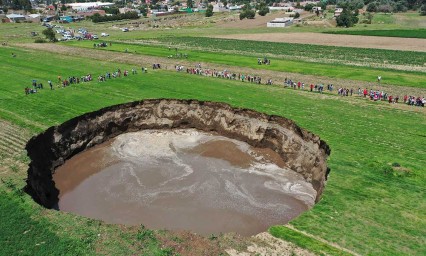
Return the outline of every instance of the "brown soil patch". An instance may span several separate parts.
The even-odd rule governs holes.
[[[256,19],[246,19],[240,20],[239,17],[239,13],[234,13],[236,14],[232,15],[226,19],[221,20],[223,21],[218,22],[217,26],[220,28],[238,28],[245,29],[262,28],[266,28],[266,23],[277,18],[289,17],[287,16],[289,15],[285,15],[285,12],[277,11],[279,12],[273,12],[263,16],[256,15]],[[314,15],[310,13],[306,13],[301,15],[302,18],[304,18]]]
[[[216,36],[221,38],[247,40],[294,43],[308,44],[321,45],[366,48],[412,51],[426,52],[426,39],[410,38],[398,38],[386,37],[370,36],[348,35],[343,35],[327,34],[307,32],[308,33],[273,33],[251,34],[239,34]]]
[[[316,255],[291,243],[281,239],[276,238],[266,232],[263,232],[253,237],[253,243],[247,247],[246,250],[240,251],[235,250],[237,249],[227,249],[226,252],[231,256],[248,256],[252,255],[285,256],[295,255],[302,256],[311,256]]]

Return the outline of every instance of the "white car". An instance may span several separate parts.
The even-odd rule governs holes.
[[[101,33],[101,37],[106,37],[110,35],[106,33]]]
[[[121,30],[124,32],[129,32],[129,29],[127,28],[122,28]]]
[[[74,38],[70,35],[67,34],[63,36],[62,40],[71,40]]]

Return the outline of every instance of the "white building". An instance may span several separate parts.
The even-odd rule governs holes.
[[[73,10],[82,11],[86,11],[90,9],[100,9],[98,8],[113,6],[114,4],[115,3],[105,2],[88,2],[86,3],[72,3],[66,4],[66,6],[70,6]]]
[[[290,25],[293,24],[293,18],[277,18],[267,23],[267,27],[280,27],[282,28]]]
[[[20,14],[10,14],[5,16],[9,19],[10,22],[18,22],[26,20],[25,16]]]

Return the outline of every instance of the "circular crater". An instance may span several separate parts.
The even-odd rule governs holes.
[[[308,209],[320,199],[329,170],[326,165],[326,159],[330,152],[328,146],[316,136],[300,128],[293,121],[280,117],[270,116],[250,110],[234,108],[222,103],[181,100],[160,99],[135,102],[109,107],[77,117],[58,126],[52,127],[29,141],[27,149],[31,162],[29,166],[26,190],[36,201],[45,206],[113,223],[136,225],[143,224],[152,229],[190,230],[203,235],[234,232],[244,235],[252,235],[266,230],[270,225],[286,223]]]

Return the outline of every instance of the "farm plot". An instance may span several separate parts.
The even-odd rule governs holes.
[[[346,35],[339,35],[316,33],[265,33],[261,34],[241,34],[217,36],[221,38],[245,40],[249,40],[273,42],[282,42],[304,44],[308,44],[332,46],[363,48],[382,49],[408,51],[426,52],[426,44],[424,39],[414,38],[400,38],[396,40],[393,38],[386,39],[385,37]]]

